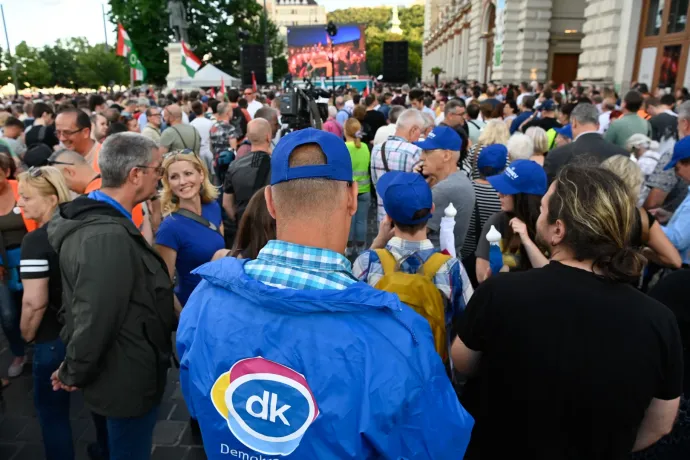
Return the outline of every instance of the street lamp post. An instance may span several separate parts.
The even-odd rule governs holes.
[[[15,97],[18,97],[18,85],[19,83],[17,77],[17,67],[16,63],[12,58],[6,23],[4,13],[4,7],[0,3],[0,12],[2,16],[3,27],[5,31],[5,34],[7,46],[7,51],[9,56],[12,61],[12,68],[15,91]]]

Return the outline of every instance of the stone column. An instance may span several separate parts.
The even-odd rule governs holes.
[[[511,47],[515,46],[515,52],[505,53],[514,67],[515,71],[504,76],[503,83],[510,82],[515,83],[532,79],[532,69],[536,69],[536,80],[545,81],[548,64],[548,52],[550,33],[552,0],[508,0],[506,4],[507,11],[506,20],[506,30],[510,24],[510,32],[505,35]],[[517,22],[513,22],[511,16],[517,16]]]
[[[625,92],[628,88],[634,72],[633,68],[635,56],[642,5],[642,0],[588,0],[585,10],[585,16],[586,20],[583,27],[584,36],[581,43],[583,51],[579,58],[578,80],[591,81],[596,82],[601,85],[614,85],[618,91]]]
[[[481,24],[483,9],[483,0],[471,0],[471,9],[469,13],[470,25],[468,41],[469,49],[467,57],[467,78],[470,80],[479,79],[480,75],[480,69],[484,64],[479,62],[480,60],[479,49],[479,44],[481,32]]]

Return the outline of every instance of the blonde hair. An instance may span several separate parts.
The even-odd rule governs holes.
[[[27,185],[37,191],[40,196],[45,197],[52,195],[58,197],[58,204],[60,204],[71,201],[71,194],[65,182],[63,175],[57,168],[50,166],[44,166],[36,169],[40,170],[40,174],[37,178],[32,175],[32,170],[19,174],[18,179],[18,185],[20,193]]]
[[[638,199],[644,179],[643,174],[638,164],[628,157],[621,155],[614,155],[604,161],[601,165],[601,167],[610,171],[617,175],[625,184],[634,203],[637,203]]]
[[[164,172],[162,178],[163,188],[161,195],[162,214],[166,216],[178,211],[180,207],[179,202],[173,193],[168,180],[168,169],[174,163],[180,161],[186,161],[192,164],[197,171],[203,174],[204,178],[200,188],[201,203],[206,204],[215,201],[219,194],[218,189],[211,183],[209,174],[206,166],[197,155],[193,153],[185,154],[178,152],[173,152],[165,158],[162,165]]]
[[[355,147],[358,149],[361,147],[361,138],[356,135],[361,129],[361,123],[357,119],[353,118],[349,118],[345,123],[344,128],[345,136],[353,139]]]
[[[526,130],[525,134],[532,139],[534,146],[534,153],[542,155],[548,151],[548,140],[546,132],[543,128],[536,126],[532,126]]]
[[[493,119],[488,121],[481,131],[478,139],[478,143],[485,146],[496,144],[506,144],[510,136],[509,131],[504,121],[497,119]]]

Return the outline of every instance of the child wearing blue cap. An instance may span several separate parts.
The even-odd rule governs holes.
[[[536,231],[536,222],[539,216],[541,197],[547,192],[547,178],[542,166],[530,160],[516,160],[502,174],[488,177],[488,181],[498,193],[502,211],[495,214],[485,222],[477,247],[476,256],[476,270],[477,278],[480,283],[492,275],[489,268],[489,256],[490,246],[486,236],[493,225],[502,235],[500,244],[503,255],[504,267],[502,271],[524,270],[545,265],[548,260],[534,242]]]
[[[449,328],[453,318],[462,311],[473,292],[472,285],[462,264],[455,258],[442,254],[427,237],[427,223],[435,212],[443,213],[434,207],[431,188],[420,174],[394,171],[383,174],[378,183],[377,189],[382,199],[386,213],[379,232],[370,250],[363,253],[357,258],[353,266],[353,275],[371,286],[386,290],[379,284],[385,276],[389,274],[389,264],[404,273],[415,274],[423,268],[432,271],[424,274],[432,276],[433,283],[441,294],[445,305],[447,324]]]

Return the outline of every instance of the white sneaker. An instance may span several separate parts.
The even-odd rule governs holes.
[[[11,364],[8,370],[8,377],[13,378],[19,377],[22,374],[24,365],[26,364],[26,355],[21,361],[20,363],[16,364],[15,363]]]

